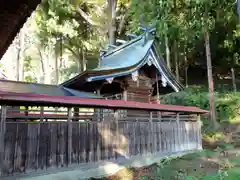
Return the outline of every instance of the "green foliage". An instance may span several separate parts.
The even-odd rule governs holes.
[[[183,54],[186,53],[188,61],[187,65],[197,65],[206,66],[204,43],[204,30],[206,26],[210,33],[210,40],[212,59],[213,66],[222,69],[232,66],[233,60],[233,55],[239,52],[239,28],[236,28],[238,24],[238,20],[236,12],[236,0],[224,1],[203,0],[183,1],[178,0],[148,1],[141,1],[141,6],[139,6],[139,0],[133,0],[132,2],[130,15],[131,19],[129,23],[129,29],[132,31],[137,31],[139,23],[140,16],[143,16],[146,23],[155,25],[157,29],[156,34],[161,43],[161,53],[165,54],[164,36],[167,35],[170,41],[169,46],[171,47],[171,51],[174,52],[173,45],[174,41],[177,41],[178,46],[180,66],[183,66],[184,62]]]
[[[225,92],[218,93],[220,92],[215,92],[215,99],[216,109],[218,120],[222,122],[225,121],[229,122],[238,121],[240,120],[240,115],[239,117],[240,110],[239,106],[240,102],[240,94],[239,92],[235,93]],[[164,96],[161,101],[162,103],[178,105],[195,106],[205,109],[209,109],[209,96],[207,91],[202,88],[190,88],[192,89],[187,89],[184,91],[178,93],[174,93]]]
[[[29,75],[28,75],[24,77],[24,81],[27,82],[37,83],[37,78],[35,77],[33,77]]]

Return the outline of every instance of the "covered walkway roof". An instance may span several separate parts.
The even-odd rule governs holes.
[[[181,106],[161,104],[153,104],[137,102],[128,101],[120,100],[111,100],[97,99],[83,98],[67,96],[52,96],[40,94],[26,93],[16,93],[0,91],[0,105],[11,105],[18,106],[16,105],[37,106],[62,106],[71,107],[75,106],[86,107],[93,107],[91,108],[98,107],[106,108],[121,109],[134,109],[149,110],[156,111],[175,112],[192,113],[196,113],[203,114],[209,112],[201,109],[197,107],[187,106]]]

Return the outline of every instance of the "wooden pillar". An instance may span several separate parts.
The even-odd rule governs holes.
[[[126,88],[123,92],[123,100],[127,101],[128,97],[127,99],[127,91]]]
[[[74,120],[77,121],[79,120],[79,107],[75,107],[74,110]]]
[[[68,108],[68,116],[67,125],[68,129],[67,133],[68,131],[68,134],[67,147],[68,145],[67,149],[67,153],[68,165],[72,164],[71,163],[72,147],[72,108]]]
[[[44,107],[42,105],[40,108],[40,120],[42,123],[44,119],[43,115],[44,117]]]
[[[97,121],[101,121],[100,122],[104,120],[104,116],[103,109],[101,108],[96,109],[97,111]],[[100,94],[100,89],[97,89],[97,95],[99,95],[100,97],[101,92]]]
[[[24,112],[25,116],[28,116],[29,111],[29,107],[27,106],[25,106],[25,111]]]
[[[114,111],[114,117],[115,129],[116,127],[115,132],[115,136],[114,140],[115,138],[114,146],[115,150],[114,148],[115,155],[114,153],[115,159],[118,159],[118,150],[119,146],[118,148],[119,144],[119,139],[120,135],[119,137],[118,124],[119,116],[119,112],[116,108]]]
[[[2,105],[1,108],[1,112],[0,127],[0,177],[3,173],[4,163],[4,149],[5,147],[4,140],[6,128],[6,119],[7,111],[7,107],[6,105]]]

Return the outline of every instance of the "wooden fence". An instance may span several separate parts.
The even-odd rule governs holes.
[[[153,118],[133,120],[124,120],[101,122],[95,121],[87,121],[79,122],[69,121],[61,122],[57,121],[49,122],[33,122],[27,121],[17,122],[6,122],[6,126],[4,132],[4,148],[0,147],[2,155],[1,170],[3,176],[7,176],[13,174],[26,173],[43,170],[50,168],[57,168],[88,163],[98,162],[102,160],[119,160],[123,158],[130,158],[139,155],[148,155],[158,153],[172,153],[182,151],[201,149],[201,127],[199,121],[198,116],[181,115],[177,115],[169,117]]]

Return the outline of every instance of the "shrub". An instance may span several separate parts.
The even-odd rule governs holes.
[[[235,93],[231,92],[215,92],[215,103],[217,116],[217,120],[220,122],[240,122],[240,92]],[[162,97],[161,102],[162,103],[167,104],[180,105],[191,106],[195,106],[199,107],[203,109],[209,109],[209,94],[205,88],[194,87],[194,88],[185,89],[184,91],[169,94]]]

